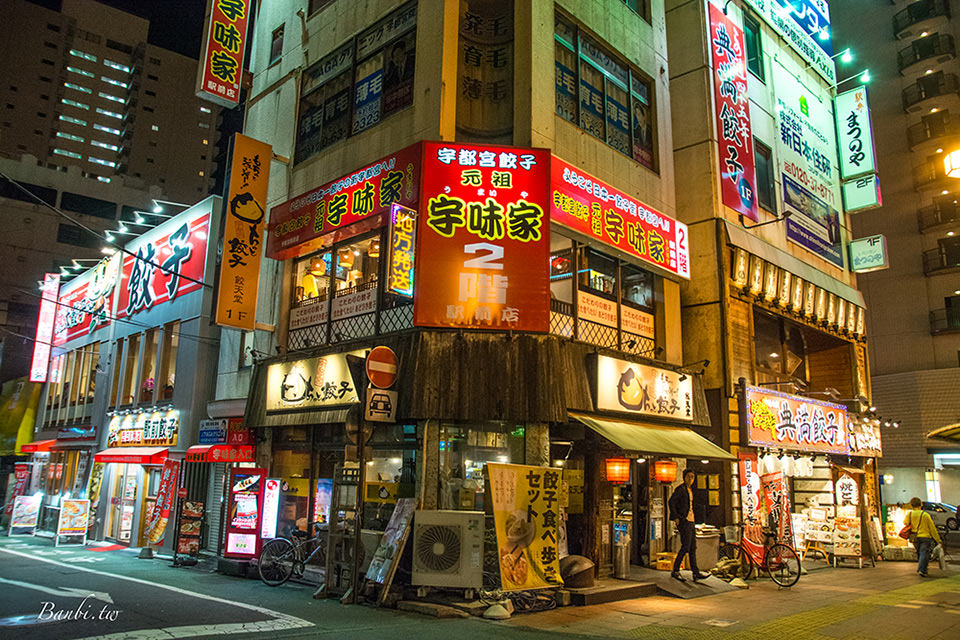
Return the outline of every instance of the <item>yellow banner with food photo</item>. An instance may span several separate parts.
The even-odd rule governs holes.
[[[554,587],[562,584],[559,568],[558,539],[558,528],[560,516],[561,473],[559,469],[532,466],[488,463],[486,467],[490,485],[496,531],[502,590],[507,591]]]

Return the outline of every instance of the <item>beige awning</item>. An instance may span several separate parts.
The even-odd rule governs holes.
[[[865,307],[864,299],[860,291],[840,281],[804,262],[791,254],[769,244],[759,237],[729,221],[723,220],[729,243],[734,246],[738,247],[803,279],[860,307]]]
[[[598,433],[624,450],[681,457],[735,460],[736,457],[688,428],[655,425],[618,419],[603,418],[593,415],[570,412],[570,416]]]
[[[933,430],[926,435],[927,438],[931,438],[955,442],[960,442],[960,422]]]

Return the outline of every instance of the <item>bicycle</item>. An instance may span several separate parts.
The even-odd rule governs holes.
[[[269,586],[278,586],[285,583],[295,574],[299,577],[303,575],[306,564],[318,555],[320,564],[326,565],[326,535],[321,533],[321,524],[316,522],[312,524],[316,535],[309,538],[307,532],[295,529],[290,532],[290,538],[273,538],[262,547],[258,560],[258,570],[261,580]],[[307,553],[307,550],[312,544],[314,548]]]
[[[737,576],[750,576],[755,569],[765,571],[780,588],[789,588],[798,582],[802,571],[799,556],[792,546],[779,542],[774,531],[762,529],[759,525],[741,526],[741,537],[738,543],[725,543],[720,547],[719,556],[721,560],[729,559],[734,561],[733,565]],[[750,534],[762,534],[764,543],[755,542]]]

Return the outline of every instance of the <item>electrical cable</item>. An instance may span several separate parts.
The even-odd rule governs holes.
[[[87,310],[52,299],[48,298],[44,298],[42,294],[37,294],[29,290],[17,287],[18,290],[28,296],[39,298],[43,301],[52,302],[56,305],[83,312],[88,313],[90,312]],[[147,330],[157,328],[156,326],[108,314],[103,314],[103,317],[116,322],[128,324],[135,327]],[[207,342],[211,344],[219,344],[220,339],[216,338],[180,332],[171,332],[171,335],[195,340],[199,342]],[[209,319],[209,316],[204,316],[200,316]]]
[[[104,242],[108,246],[113,248],[121,253],[125,254],[161,270],[165,274],[172,275],[176,274],[179,278],[213,289],[213,285],[176,272],[153,261],[133,253],[114,241],[108,240],[105,234],[101,234],[47,202],[33,193],[28,189],[12,178],[0,171],[0,177],[4,178],[18,189],[29,196],[39,204],[51,210],[58,215]]]

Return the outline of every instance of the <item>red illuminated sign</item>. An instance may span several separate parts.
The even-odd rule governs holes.
[[[423,188],[417,234],[420,245],[415,267],[414,325],[541,331],[549,330],[549,284],[548,280],[549,232],[547,202],[549,152],[539,149],[429,142],[423,143]]]
[[[198,70],[197,95],[228,108],[238,105],[248,22],[250,14],[250,0],[209,0],[207,11],[208,25],[201,61]]]
[[[690,278],[689,245],[688,231],[686,225],[660,213],[636,199],[596,179],[570,164],[554,156],[551,167],[551,198],[550,217],[552,221],[616,248],[628,254],[685,278]]]
[[[746,71],[746,55],[742,30],[729,19],[719,7],[710,4],[710,31],[708,35],[712,56],[722,199],[722,203],[754,221],[758,221],[758,213],[756,193],[756,177],[750,121]]]
[[[244,558],[251,558],[259,555],[261,541],[260,534],[260,520],[263,514],[263,498],[266,479],[266,469],[258,468],[234,468],[230,470],[228,498],[225,527],[225,557]]]
[[[175,299],[179,296],[201,289],[206,260],[208,236],[210,231],[210,215],[202,207],[199,213],[189,210],[145,234],[128,244],[123,259],[122,274],[116,314],[118,318],[129,316]]]
[[[46,273],[41,293],[41,302],[38,315],[37,327],[29,378],[30,382],[45,382],[47,378],[51,347],[51,340],[53,332],[60,275],[55,273]]]
[[[274,207],[271,211],[266,253],[268,257],[283,260],[298,256],[318,248],[305,243],[362,221],[377,220],[373,228],[383,225],[384,220],[378,217],[390,210],[390,206],[395,202],[412,208],[416,208],[418,193],[418,171],[420,143],[405,148],[374,163]]]

